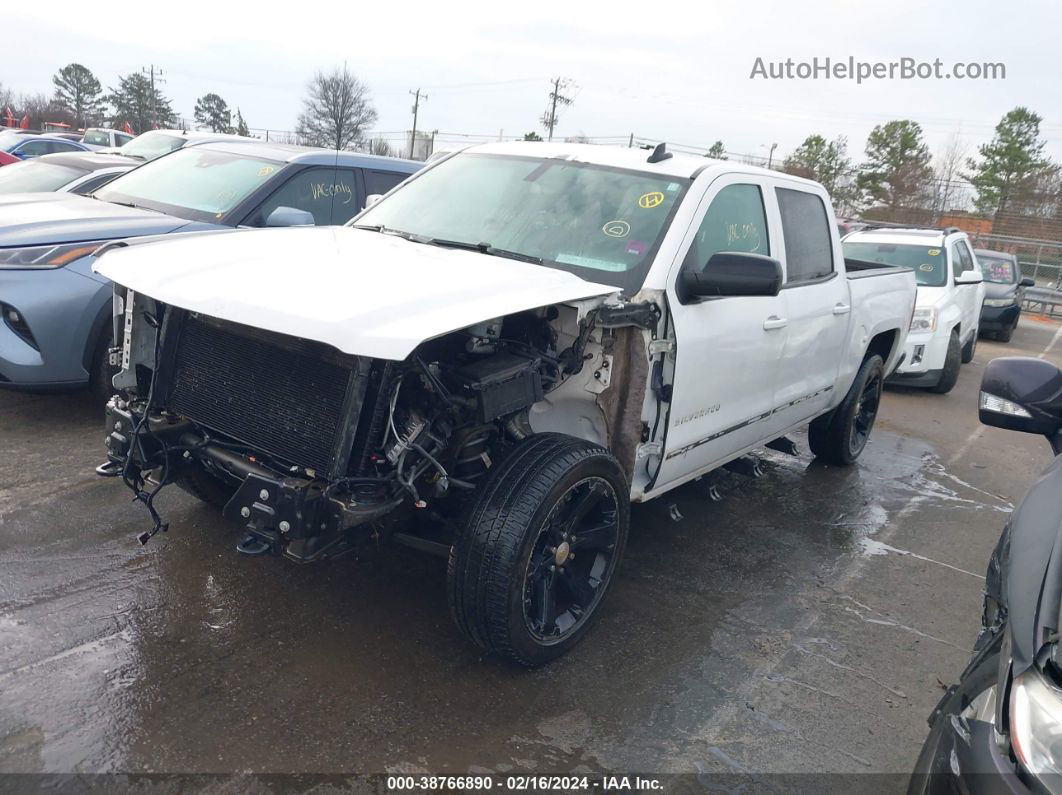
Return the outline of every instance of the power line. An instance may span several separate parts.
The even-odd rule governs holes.
[[[422,93],[420,88],[408,92],[415,97],[415,102],[412,110],[413,116],[413,120],[412,131],[410,136],[409,159],[413,158],[417,129],[417,120],[420,101],[428,99],[428,95]]]
[[[548,131],[547,141],[552,141],[553,134],[557,119],[557,105],[569,106],[573,103],[574,98],[560,94],[562,86],[566,90],[570,84],[569,80],[557,76],[552,82],[553,88],[549,95],[550,103],[546,112],[543,116],[543,123]]]

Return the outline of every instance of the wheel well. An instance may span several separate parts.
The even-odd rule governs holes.
[[[875,354],[881,356],[883,362],[888,362],[890,356],[893,350],[898,334],[898,330],[893,329],[877,334],[870,342],[864,357],[864,361],[871,356]]]
[[[112,307],[109,301],[102,305],[91,327],[82,356],[82,364],[91,377],[93,361],[94,356],[101,337],[104,333],[113,333],[109,327],[112,321]]]

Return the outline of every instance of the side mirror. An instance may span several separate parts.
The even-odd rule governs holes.
[[[685,269],[680,273],[676,286],[679,299],[684,303],[696,298],[734,296],[777,296],[782,284],[782,268],[778,260],[762,255],[738,252],[719,252],[713,254],[702,270]]]
[[[1019,286],[1024,287],[1035,287],[1036,283],[1034,279],[1030,277],[1024,277],[1019,281]]]
[[[979,409],[979,420],[987,425],[1023,432],[1054,436],[1062,431],[1062,370],[1045,360],[1025,357],[1005,357],[992,360],[986,367],[982,379]]]
[[[287,206],[278,206],[269,215],[266,220],[265,225],[271,227],[311,226],[315,224],[314,216],[310,212]]]
[[[372,206],[378,202],[383,198],[383,194],[369,194],[366,199],[366,203],[365,207],[367,208]]]
[[[979,269],[974,268],[974,269],[964,271],[959,275],[955,277],[954,281],[956,285],[973,285],[983,283],[983,275]]]

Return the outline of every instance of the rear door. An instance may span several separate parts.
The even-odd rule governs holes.
[[[784,353],[779,364],[776,391],[776,413],[772,420],[773,430],[778,433],[819,413],[830,402],[846,346],[852,309],[847,281],[841,265],[841,252],[835,248],[834,223],[824,192],[793,182],[778,181],[775,188],[784,243],[780,256],[785,263],[786,279],[783,289],[788,332]]]
[[[774,405],[777,368],[788,334],[784,296],[766,297],[716,297],[681,303],[673,287],[683,269],[702,269],[712,254],[721,251],[736,251],[778,256],[776,209],[763,177],[733,173],[716,178],[705,193],[669,278],[668,298],[676,342],[675,370],[663,461],[656,481],[664,484],[704,469],[764,439]]]

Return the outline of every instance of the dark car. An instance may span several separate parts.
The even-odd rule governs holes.
[[[1062,371],[1046,360],[1020,357],[996,358],[986,366],[982,381],[979,415],[983,424],[1046,436],[1054,457],[1012,513],[990,560],[985,579],[981,631],[975,643],[975,652],[958,683],[949,688],[929,718],[930,730],[910,781],[909,795],[945,793],[1057,793],[1062,791],[1062,476]]]
[[[0,195],[35,192],[65,192],[87,195],[116,177],[140,165],[140,161],[115,155],[80,152],[47,155],[15,163],[0,171]]]
[[[112,288],[108,281],[91,270],[96,248],[109,241],[179,232],[207,232],[243,227],[343,224],[364,207],[369,195],[386,193],[424,165],[419,162],[362,154],[237,140],[189,145],[143,164],[96,190],[91,198],[62,192],[0,195],[0,385],[26,387],[98,386],[107,396],[111,394],[106,353],[109,344]]]
[[[983,275],[985,288],[985,299],[981,310],[980,331],[983,336],[991,335],[1002,342],[1009,342],[1019,321],[1025,288],[1036,285],[1032,278],[1022,277],[1019,264],[1015,256],[1009,253],[976,248],[975,253]]]

